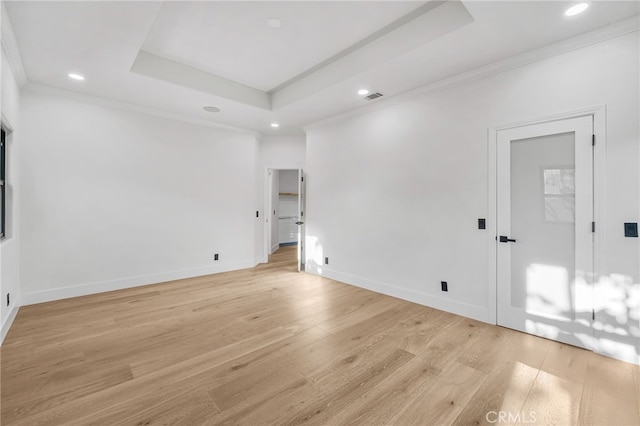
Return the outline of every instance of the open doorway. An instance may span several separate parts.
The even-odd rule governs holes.
[[[290,261],[297,262],[299,271],[304,269],[303,243],[304,239],[304,177],[301,169],[268,169],[268,186],[267,201],[269,214],[266,220],[266,227],[265,231],[267,244],[268,263]]]

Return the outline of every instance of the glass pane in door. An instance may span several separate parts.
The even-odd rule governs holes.
[[[510,238],[515,239],[516,243],[511,243],[511,303],[513,307],[523,309],[529,314],[545,317],[560,317],[574,320],[575,304],[574,284],[575,278],[575,133],[563,133],[539,137],[510,141],[511,179],[510,184],[511,206],[511,223]]]

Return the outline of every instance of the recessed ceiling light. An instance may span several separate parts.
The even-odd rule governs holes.
[[[269,18],[267,22],[268,26],[272,28],[279,28],[282,26],[282,22],[279,18],[273,17],[271,18]]]
[[[357,92],[359,94],[357,95],[361,95],[363,96],[369,94],[369,91],[365,89],[362,89]]]
[[[207,106],[203,107],[204,110],[211,113],[217,113],[221,111],[220,108],[213,106]]]
[[[274,128],[278,128],[279,126],[279,124],[274,122],[275,123],[271,123],[271,127]]]
[[[579,14],[583,12],[589,7],[589,3],[580,3],[573,6],[566,10],[564,14],[567,16],[573,16]]]
[[[80,81],[85,80],[85,77],[77,73],[69,73],[68,76],[69,78]]]

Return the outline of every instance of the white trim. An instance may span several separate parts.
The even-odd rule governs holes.
[[[297,202],[298,206],[297,215],[298,216],[297,223],[297,237],[296,241],[297,245],[297,250],[298,272],[305,271],[306,255],[306,226],[305,224],[306,218],[304,214],[306,210],[306,184],[304,171],[301,167],[298,171],[298,189]]]
[[[272,212],[275,207],[271,201],[271,195],[273,184],[273,171],[297,171],[299,172],[304,169],[297,167],[266,167],[265,169],[263,189],[264,191],[264,201],[263,201],[265,212],[268,212],[269,217],[274,218]],[[263,253],[262,258],[258,263],[268,263],[268,256],[279,249],[280,243],[279,241],[271,241],[271,223],[267,222],[266,219],[267,215],[265,214],[264,226]],[[297,241],[299,248],[302,242]]]
[[[594,220],[596,224],[596,231],[594,235],[594,284],[597,284],[602,277],[606,276],[607,268],[605,264],[606,255],[604,243],[606,239],[606,189],[607,139],[607,113],[605,105],[594,113],[594,133],[596,137],[596,143],[594,149]],[[640,354],[638,354],[637,346],[640,342],[636,337],[634,354],[623,353],[618,350],[616,339],[607,339],[607,332],[598,326],[598,315],[596,311],[596,319],[594,327],[594,352],[616,359],[640,365]]]
[[[307,131],[344,118],[362,115],[378,109],[384,108],[417,98],[424,97],[436,91],[443,90],[469,82],[489,77],[507,71],[541,61],[566,53],[629,34],[640,30],[640,16],[635,16],[610,25],[577,36],[569,39],[520,54],[501,61],[419,87],[400,94],[379,100],[361,107],[307,124],[302,128]]]
[[[21,305],[19,303],[15,303],[5,321],[2,325],[2,328],[0,332],[0,346],[1,346],[11,327],[16,317]]]
[[[488,252],[488,278],[487,299],[488,321],[492,324],[497,324],[497,223],[497,131],[495,127],[488,128],[487,150],[488,156],[487,160],[488,198],[488,207],[486,225]]]
[[[273,247],[269,247],[271,242],[271,231],[272,223],[266,219],[267,217],[274,221],[272,200],[273,170],[275,169],[267,168],[266,167],[264,176],[265,176],[263,187],[264,193],[264,209],[265,213],[264,226],[263,250],[261,263],[268,263],[268,256],[274,252]]]
[[[20,286],[19,279],[17,289],[18,294],[13,295],[14,299],[9,313],[2,323],[2,318],[0,318],[1,327],[0,332],[0,346],[1,346],[12,325],[19,310],[22,305],[21,301]],[[2,112],[0,119],[0,123],[4,129],[7,138],[13,133],[15,129],[10,120]],[[2,6],[4,9],[4,2]]]
[[[256,266],[255,260],[243,260],[245,261],[226,262],[215,266],[211,266],[153,274],[131,277],[107,281],[89,283],[66,287],[61,287],[47,290],[23,293],[22,296],[22,306],[76,297],[155,284],[170,281],[207,275],[249,268]]]
[[[598,110],[593,112],[593,129],[596,139],[596,143],[594,149],[594,168],[593,172],[594,186],[593,200],[594,204],[593,219],[596,224],[596,232],[594,233],[593,268],[594,275],[593,279],[594,285],[594,302],[595,300],[595,286],[598,281],[600,276],[606,271],[604,261],[605,257],[604,244],[606,240],[606,220],[605,216],[606,196],[606,149],[607,143],[606,120],[606,106],[602,105]],[[594,352],[600,353],[611,357],[611,355],[603,352],[601,347],[597,332],[594,328]],[[635,362],[640,366],[640,354]]]
[[[5,132],[7,136],[14,132],[14,128],[12,125],[10,120],[6,117],[4,113],[0,113],[0,123],[5,130]]]
[[[4,1],[3,0],[0,12],[2,15],[0,22],[1,30],[1,40],[2,48],[15,77],[17,84],[21,88],[27,84],[29,80],[25,69],[20,51],[18,47],[14,32]]]
[[[147,115],[169,119],[191,124],[222,130],[232,131],[243,134],[248,134],[257,137],[261,136],[259,132],[235,127],[200,119],[193,118],[178,114],[162,111],[157,109],[125,102],[62,89],[44,85],[29,83],[22,90],[34,93],[60,97],[67,99],[99,105],[127,111],[131,111]]]
[[[484,322],[488,322],[488,313],[486,309],[482,307],[454,301],[448,299],[427,294],[389,284],[335,271],[322,266],[314,265],[307,263],[305,272],[329,278],[347,284],[415,303],[469,318]]]
[[[605,109],[605,105],[597,105],[590,107],[582,108],[566,112],[556,113],[537,117],[532,119],[522,120],[500,124],[495,125],[490,128],[496,131],[532,125],[556,121],[587,116],[593,116],[597,113],[602,113]]]

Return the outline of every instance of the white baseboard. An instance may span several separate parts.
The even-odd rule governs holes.
[[[0,346],[1,346],[5,338],[8,333],[10,328],[14,321],[18,312],[20,306],[17,302],[11,309],[5,321],[2,325],[0,337]]]
[[[272,254],[279,249],[280,246],[279,243],[277,243],[271,247],[270,255],[271,254]]]
[[[324,266],[320,266],[307,264],[304,271],[336,280],[344,283],[412,302],[462,316],[484,322],[490,323],[487,309],[477,306],[449,300],[444,298],[418,292],[386,283],[376,281],[328,269]]]
[[[595,346],[592,350],[596,353],[622,361],[638,365],[640,365],[640,338],[637,337],[621,336],[614,333],[607,333],[601,330],[597,330],[595,333]]]
[[[181,279],[213,274],[255,267],[257,263],[255,260],[241,261],[220,263],[214,266],[209,266],[184,270],[173,271],[162,273],[131,277],[107,281],[89,283],[66,287],[62,287],[40,291],[24,293],[22,295],[22,305],[28,305],[82,296],[112,291]]]

